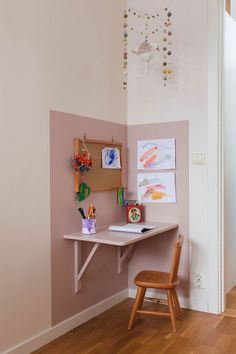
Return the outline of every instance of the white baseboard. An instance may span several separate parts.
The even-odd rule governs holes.
[[[209,302],[203,299],[190,298],[186,299],[187,298],[177,297],[179,298],[179,302],[181,307],[197,311],[205,312],[209,312],[208,307],[209,309],[208,303]],[[150,290],[146,292],[147,297],[150,297],[162,299],[166,299],[166,296],[161,293],[156,292],[158,291],[152,290]],[[136,289],[134,288],[129,288],[129,296],[130,298],[134,298],[136,294]]]
[[[125,289],[89,308],[66,320],[52,327],[51,327],[24,341],[2,353],[3,354],[28,354],[47,344],[52,341],[71,330],[84,323],[108,309],[112,307],[122,301],[128,298],[128,289]]]

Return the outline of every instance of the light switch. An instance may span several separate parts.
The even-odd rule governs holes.
[[[203,152],[196,152],[194,153],[193,154],[192,161],[194,165],[205,165],[206,161],[205,160],[205,153]]]

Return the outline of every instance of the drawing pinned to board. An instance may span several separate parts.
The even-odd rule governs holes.
[[[117,148],[110,147],[106,147],[102,149],[102,168],[119,169],[121,169],[120,152],[121,151]]]
[[[161,173],[140,173],[137,175],[138,193],[138,198],[139,202],[146,203],[175,203],[176,201],[175,177],[175,172],[163,172]]]
[[[137,168],[140,170],[158,170],[175,169],[175,139],[159,139],[157,140],[146,140],[138,141],[137,150]]]

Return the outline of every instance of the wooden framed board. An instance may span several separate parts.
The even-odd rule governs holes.
[[[92,166],[90,170],[84,174],[85,176],[85,182],[88,184],[92,191],[96,191],[113,190],[118,188],[122,186],[122,161],[123,157],[122,153],[122,144],[120,143],[109,141],[111,142],[83,139],[85,140],[76,138],[74,141],[74,151],[75,155],[76,155],[82,152],[83,144],[83,140],[88,150],[92,157]],[[110,169],[102,168],[102,149],[106,147],[114,147],[120,149],[121,169]],[[82,174],[75,171],[74,180],[74,186],[75,192],[79,192],[79,187],[81,180]]]

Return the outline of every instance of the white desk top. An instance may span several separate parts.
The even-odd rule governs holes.
[[[109,231],[107,225],[107,228],[97,229],[97,233],[93,235],[85,235],[80,232],[72,233],[73,234],[64,235],[64,238],[76,241],[84,241],[96,243],[106,244],[118,246],[125,246],[145,239],[162,233],[171,230],[178,228],[178,225],[173,223],[163,223],[143,222],[142,225],[152,225],[156,227],[149,231],[142,233],[133,233],[123,232]],[[120,223],[119,225],[125,224],[127,223]]]

